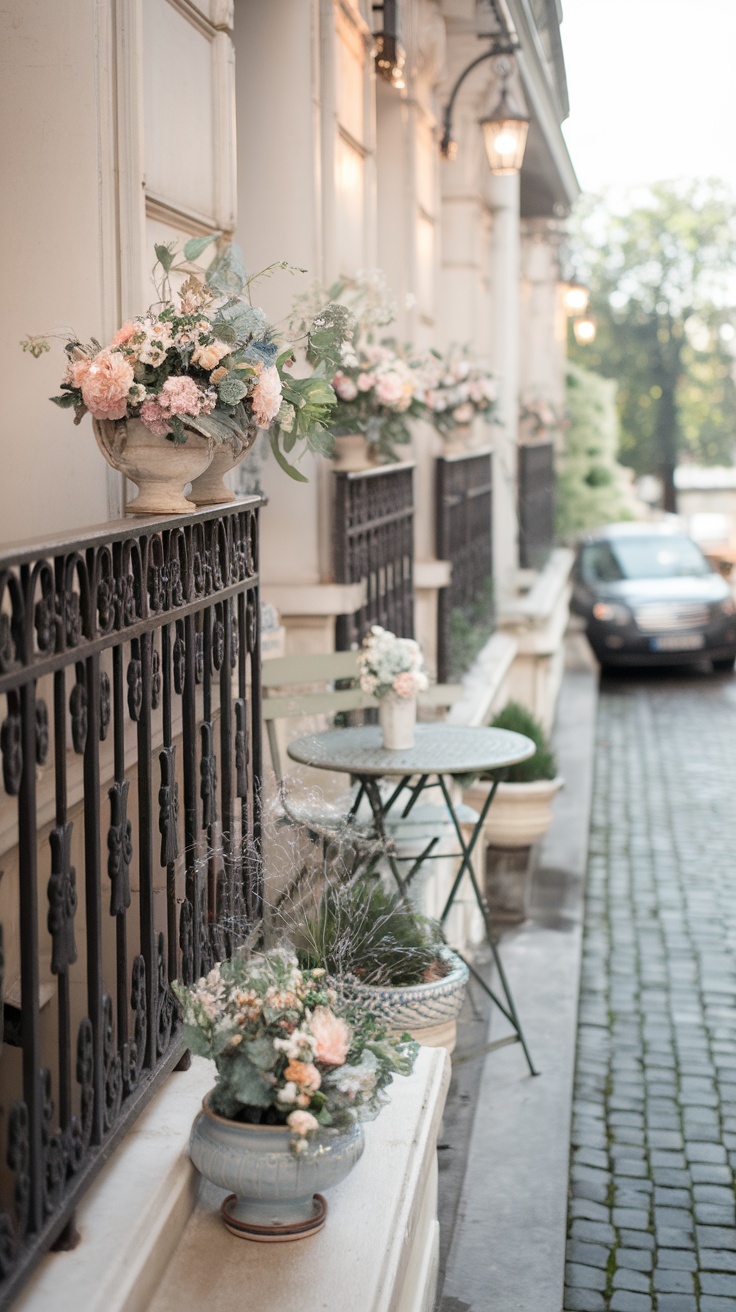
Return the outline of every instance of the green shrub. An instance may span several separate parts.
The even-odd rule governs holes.
[[[557,458],[556,479],[556,532],[565,541],[573,540],[581,531],[620,519],[630,518],[625,495],[626,473],[617,462],[619,428],[616,407],[616,383],[570,362],[567,367],[566,384],[566,403],[568,422]]]
[[[557,771],[555,756],[549,744],[543,727],[537,718],[519,702],[509,701],[502,711],[493,720],[493,726],[525,735],[535,743],[537,749],[534,755],[523,761],[509,767],[504,772],[492,772],[488,777],[492,778],[499,777],[509,782],[522,783],[555,779]]]

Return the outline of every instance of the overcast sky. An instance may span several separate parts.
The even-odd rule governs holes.
[[[562,33],[572,114],[563,129],[582,188],[595,191],[609,185],[620,187],[673,178],[716,176],[726,179],[736,191],[736,0],[563,0]]]

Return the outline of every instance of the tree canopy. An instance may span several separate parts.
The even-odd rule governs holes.
[[[571,345],[571,357],[585,367],[616,380],[621,433],[620,459],[640,473],[657,473],[663,480],[666,508],[674,509],[674,469],[684,450],[700,463],[732,463],[736,449],[736,390],[731,321],[736,313],[736,202],[723,182],[658,183],[631,194],[618,204],[609,196],[584,198],[576,216],[570,243],[575,272],[591,287],[591,309],[599,329],[593,345]]]

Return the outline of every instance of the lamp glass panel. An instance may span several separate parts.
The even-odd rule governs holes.
[[[516,118],[500,119],[481,119],[485,147],[491,172],[495,174],[509,174],[518,172],[521,168],[524,155],[529,123],[525,120]]]

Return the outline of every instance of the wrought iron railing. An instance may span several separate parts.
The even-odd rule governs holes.
[[[540,569],[545,563],[554,545],[555,494],[554,446],[552,441],[519,445],[518,454],[519,555],[522,568]]]
[[[451,633],[453,616],[460,615],[469,626],[482,622],[492,623],[492,456],[490,450],[440,458],[436,461],[436,550],[438,558],[452,562],[451,583],[438,593],[438,679],[444,682],[459,671],[452,670]],[[479,617],[476,612],[480,606],[487,611],[487,616]]]
[[[336,582],[366,584],[365,602],[355,613],[338,617],[336,629],[337,650],[346,650],[361,640],[372,624],[379,624],[401,636],[412,637],[414,631],[413,567],[413,464],[381,466],[367,471],[335,474],[334,565]]]
[[[121,521],[82,536],[0,554],[0,869],[0,933],[4,1044],[0,1058],[1,1158],[9,1169],[0,1171],[0,1306],[6,1306],[43,1250],[71,1233],[73,1208],[92,1178],[183,1052],[171,979],[194,980],[229,949],[235,929],[255,920],[260,911],[260,787],[261,769],[258,576],[258,498],[248,498],[229,507],[163,520]]]

